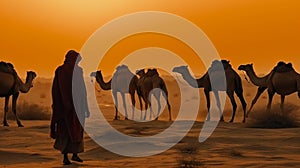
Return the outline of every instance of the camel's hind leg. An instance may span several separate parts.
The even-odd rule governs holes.
[[[228,122],[233,122],[234,120],[237,107],[236,100],[235,102],[234,96],[234,92],[232,91],[227,91],[227,95],[228,95],[231,101],[233,113],[232,112],[232,117],[230,121]]]
[[[242,105],[244,115],[243,120],[242,122],[245,123],[246,121],[246,108],[247,104],[244,98],[243,93],[244,92],[240,91],[235,93],[237,94],[237,95],[240,100],[240,101]]]
[[[297,88],[298,94],[298,98],[300,98],[300,78],[298,79],[297,80]]]
[[[17,103],[17,98],[18,100],[19,93],[17,93],[13,95],[12,105],[12,109],[14,114],[15,115],[18,126],[19,127],[24,127],[19,119],[17,115],[16,107]]]
[[[132,110],[132,119],[134,120],[135,106],[136,103],[135,98],[134,92],[132,93],[130,93],[132,105],[131,104]]]
[[[256,103],[261,94],[268,88],[266,87],[259,87],[255,96],[253,100],[252,101],[251,105],[246,115],[247,118],[250,113],[253,107]]]
[[[9,126],[8,122],[7,121],[7,116],[8,108],[9,100],[9,96],[8,96],[6,97],[5,98],[5,104],[4,109],[3,124],[5,126]]]
[[[112,92],[114,100],[115,106],[115,111],[116,109],[115,113],[115,117],[114,120],[118,120],[118,103],[117,92]]]
[[[142,98],[139,94],[138,97],[140,105],[141,116],[140,119],[142,120],[143,119],[142,116],[143,106],[142,102]]]
[[[219,96],[218,91],[213,91],[213,92],[215,96],[216,102],[219,112],[220,117],[220,121],[224,121],[224,119],[221,108],[220,100]]]
[[[168,98],[168,94],[163,92],[163,95],[166,101],[168,107],[169,115],[169,121],[172,121],[171,108]]]
[[[157,92],[153,94],[157,102],[158,106],[157,116],[156,116],[155,120],[158,120],[158,118],[160,114],[161,107],[160,98],[160,92]]]

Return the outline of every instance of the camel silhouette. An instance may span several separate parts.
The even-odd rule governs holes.
[[[4,115],[3,124],[5,126],[9,126],[9,125],[6,118],[8,110],[8,105],[10,96],[12,96],[12,109],[17,121],[18,127],[23,127],[23,126],[17,115],[17,111],[16,108],[17,104],[17,100],[19,96],[19,92],[23,93],[27,93],[33,85],[32,84],[33,81],[36,76],[36,73],[32,71],[28,71],[27,74],[26,81],[24,84],[22,81],[17,74],[17,73],[14,68],[14,66],[10,63],[0,62],[0,97],[5,97]]]
[[[96,74],[96,80],[97,82],[103,90],[112,90],[113,97],[114,99],[116,112],[114,120],[118,120],[118,104],[117,93],[119,92],[121,95],[125,112],[125,120],[128,120],[128,116],[126,104],[125,99],[125,94],[129,93],[131,97],[132,107],[133,118],[134,118],[135,104],[136,103],[135,98],[135,92],[137,89],[137,83],[138,79],[137,76],[132,73],[126,65],[121,65],[116,68],[115,74],[114,72],[112,79],[109,80],[109,82],[105,82],[102,75],[101,71],[97,71]],[[93,76],[93,74],[90,75]]]
[[[232,111],[232,117],[230,121],[231,122],[233,122],[235,117],[237,106],[236,102],[234,98],[234,92],[238,96],[241,102],[244,114],[243,121],[244,123],[246,120],[245,114],[246,108],[246,103],[243,96],[243,89],[241,79],[240,77],[231,66],[228,60],[222,60],[220,61],[216,60],[214,61],[213,61],[211,66],[207,72],[201,77],[197,79],[194,78],[190,73],[187,66],[181,66],[173,68],[173,72],[175,72],[180,73],[183,77],[184,80],[191,86],[195,88],[204,88],[204,92],[206,97],[207,104],[208,114],[207,120],[209,121],[210,119],[210,115],[209,111],[210,107],[210,91],[214,91],[213,92],[215,96],[220,115],[220,121],[224,121],[224,120],[221,109],[218,91],[226,91],[227,94],[231,101],[233,113]],[[212,90],[211,83],[209,75],[217,75],[221,71],[219,70],[224,70],[226,79],[226,88],[222,87],[218,88],[215,89],[217,90]],[[213,79],[218,79],[218,77],[214,77]],[[220,81],[223,82],[225,81]]]
[[[246,118],[249,115],[253,107],[256,103],[261,94],[266,90],[268,85],[268,81],[270,77],[271,76],[273,71],[272,71],[266,75],[262,77],[258,77],[255,72],[253,66],[253,64],[244,64],[246,65],[241,65],[238,67],[238,71],[239,70],[245,71],[250,80],[254,85],[258,86],[257,92],[251,103],[251,105],[248,111],[247,110]]]
[[[147,73],[146,74],[144,69],[139,70],[135,73],[139,76],[137,87],[139,98],[142,97],[145,103],[145,110],[144,121],[146,118],[148,106],[150,106],[150,120],[152,119],[152,115],[153,113],[151,103],[151,94],[150,96],[151,90],[153,95],[157,101],[158,105],[158,112],[156,117],[155,120],[158,120],[159,113],[161,109],[160,97],[161,93],[165,99],[167,103],[169,114],[169,118],[170,122],[172,120],[171,111],[171,107],[169,103],[168,96],[168,91],[166,85],[164,81],[159,75],[159,74],[155,68],[153,69],[148,69]],[[142,111],[142,103],[140,100],[140,106]]]
[[[277,64],[272,70],[270,73],[263,77],[258,77],[254,71],[253,66],[253,64],[240,65],[238,70],[242,70],[245,71],[248,76],[253,84],[259,87],[256,95],[252,102],[251,108],[249,109],[248,114],[249,114],[252,107],[256,102],[260,95],[267,89],[268,89],[268,93],[269,99],[267,107],[267,110],[270,111],[273,97],[275,93],[281,95],[281,110],[283,113],[284,109],[284,104],[285,96],[291,94],[295,92],[298,92],[298,96],[300,99],[300,76],[293,68],[291,63],[286,63],[282,61],[281,61],[277,63]]]

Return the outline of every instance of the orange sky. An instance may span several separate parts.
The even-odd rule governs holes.
[[[62,63],[67,50],[72,49],[80,50],[87,39],[100,27],[114,18],[130,13],[148,10],[170,12],[190,20],[202,29],[214,44],[222,58],[229,59],[236,70],[239,64],[253,62],[258,72],[266,73],[280,60],[293,62],[295,68],[300,72],[300,1],[296,0],[216,0],[212,1],[206,0],[189,0],[185,1],[177,0],[153,0],[149,1],[131,0],[122,0],[100,1],[95,0],[85,1],[76,1],[72,0],[56,1],[45,0],[41,1],[33,0],[15,1],[4,0],[0,2],[0,38],[0,60],[12,62],[15,66],[20,76],[24,78],[26,70],[35,70],[39,76],[52,77],[56,67]],[[139,36],[129,37],[116,44],[107,55],[107,60],[114,59],[112,55],[120,59],[135,50],[145,47],[159,47],[166,48],[176,53],[192,65],[193,70],[197,71],[197,66],[202,67],[200,60],[191,60],[187,55],[192,52],[179,42],[169,37],[152,34],[145,34]],[[104,62],[99,66],[109,73],[113,70],[112,64]],[[126,46],[126,41],[132,48],[123,50],[121,46]],[[198,68],[199,73],[204,73],[202,69]],[[151,38],[151,42],[146,40]]]

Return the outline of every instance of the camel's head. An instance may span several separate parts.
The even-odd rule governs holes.
[[[174,72],[182,74],[186,73],[188,70],[188,66],[177,66],[179,67],[174,67],[172,70],[172,72]]]
[[[141,70],[137,70],[136,73],[139,77],[141,77],[145,75],[145,69],[139,69]]]
[[[90,75],[90,77],[96,77],[96,73],[98,72],[91,72]]]
[[[238,68],[238,70],[248,71],[253,70],[253,64],[246,64],[244,65],[240,65]]]
[[[101,70],[99,70],[95,72],[95,75],[96,79],[100,77],[102,77],[102,73]]]
[[[36,78],[37,74],[35,72],[31,71],[27,71],[26,83],[31,82],[31,87],[33,87],[33,83],[32,85],[34,79]]]

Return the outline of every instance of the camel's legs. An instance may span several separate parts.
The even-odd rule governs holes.
[[[259,87],[257,91],[256,95],[252,101],[251,105],[246,115],[247,118],[250,113],[253,107],[256,103],[261,94],[268,88],[266,87]]]
[[[146,120],[147,113],[149,102],[149,93],[145,93],[143,97],[143,98],[145,102],[145,111],[144,120]]]
[[[17,106],[17,101],[19,94],[19,92],[17,92],[17,93],[13,95],[12,105],[12,109],[14,114],[15,115],[18,126],[19,127],[23,127],[23,125],[22,125],[20,120],[19,119],[17,115],[16,104]]]
[[[169,121],[173,120],[172,119],[171,111],[171,107],[168,99],[168,94],[167,93],[163,93],[163,95],[166,101],[168,107],[169,115]]]
[[[284,105],[285,95],[281,95],[281,105],[280,106],[282,115],[284,112]]]
[[[134,120],[135,106],[136,103],[135,98],[135,92],[131,93],[130,93],[132,105],[131,104],[132,110],[132,119]]]
[[[267,111],[270,112],[271,108],[272,100],[275,93],[269,90],[268,91],[268,96],[269,98],[267,106]]]
[[[206,97],[207,105],[208,114],[207,117],[207,121],[210,121],[210,111],[209,113],[210,109],[210,95],[209,90],[206,90],[205,88],[204,92]]]
[[[246,121],[246,108],[247,104],[243,96],[243,92],[241,91],[235,93],[237,94],[237,95],[240,100],[240,102],[241,102],[244,114],[243,123],[247,122]]]
[[[116,111],[114,120],[118,120],[118,103],[117,92],[114,91],[112,92],[115,103],[115,109]]]
[[[156,92],[155,94],[154,92],[154,96],[157,101],[158,105],[158,108],[157,115],[155,119],[156,120],[158,120],[158,118],[160,114],[161,106],[160,99],[160,95],[161,93],[160,92]]]
[[[219,112],[220,117],[220,121],[224,121],[224,119],[221,108],[220,100],[219,96],[218,91],[213,91],[213,92],[215,96],[216,101]]]
[[[142,121],[142,113],[143,109],[142,102],[142,98],[139,94],[138,96],[140,104],[141,118]]]
[[[234,120],[235,115],[237,107],[236,100],[235,102],[234,96],[234,92],[232,91],[227,91],[227,95],[228,95],[231,101],[232,107],[233,108],[232,111],[233,109],[232,117],[230,121],[231,122],[235,121]]]
[[[154,114],[151,101],[151,94],[149,94],[148,99],[149,102],[148,103],[150,110],[150,115],[149,120],[152,120],[152,114],[154,117]]]
[[[126,107],[125,94],[123,93],[121,93],[122,100],[125,113],[125,120],[128,120],[127,105]]]
[[[6,96],[5,99],[4,113],[3,120],[3,125],[5,126],[9,126],[8,121],[7,123],[7,118],[6,118],[8,110],[9,98],[9,96]]]

